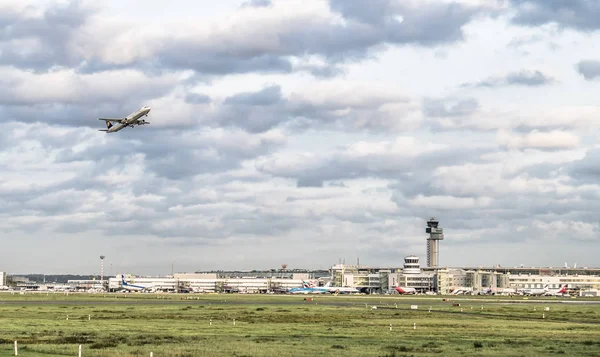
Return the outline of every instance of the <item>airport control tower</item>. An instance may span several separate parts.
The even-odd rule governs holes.
[[[439,222],[432,216],[427,222],[426,233],[430,234],[427,240],[427,267],[437,267],[439,263],[439,241],[444,239],[443,229],[438,227]]]

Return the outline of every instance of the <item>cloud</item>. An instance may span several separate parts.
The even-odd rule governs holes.
[[[444,131],[469,130],[476,131],[495,132],[500,129],[505,131],[526,132],[537,130],[544,132],[555,130],[560,131],[571,130],[582,131],[591,131],[596,130],[596,119],[600,112],[600,108],[593,105],[587,106],[555,106],[551,107],[537,106],[530,108],[515,109],[507,108],[506,103],[498,103],[497,107],[488,107],[478,106],[476,110],[457,110],[463,108],[469,108],[468,105],[449,110],[446,108],[454,108],[462,99],[439,99],[424,103],[422,110],[426,116],[425,121],[433,130]]]
[[[490,88],[506,86],[520,86],[537,87],[554,83],[557,81],[554,78],[547,75],[538,70],[533,71],[527,70],[521,70],[521,71],[509,73],[505,76],[500,78],[496,77],[492,77],[475,83],[464,83],[461,87],[469,87]]]
[[[242,5],[242,7],[267,7],[272,6],[272,2],[269,0],[249,0],[251,1],[244,2]]]
[[[600,4],[594,1],[588,0],[571,0],[567,1],[557,0],[509,0],[516,10],[516,15],[513,17],[512,22],[519,25],[530,26],[538,26],[550,23],[554,23],[565,28],[570,28],[581,31],[594,31],[600,29],[600,23],[598,19],[600,15]]]
[[[151,0],[142,7],[116,0],[42,3],[9,0],[0,3],[0,228],[11,245],[11,254],[2,257],[3,269],[13,273],[30,271],[92,273],[99,268],[91,259],[102,252],[114,263],[113,273],[164,274],[173,261],[180,272],[201,269],[269,269],[284,263],[300,268],[327,268],[341,257],[374,266],[401,266],[402,255],[415,254],[425,258],[425,220],[432,215],[439,218],[446,234],[441,253],[442,265],[552,265],[577,258],[579,265],[596,262],[600,193],[597,144],[599,108],[594,93],[596,71],[595,27],[587,15],[573,16],[583,9],[593,14],[594,6],[586,2],[452,0],[238,1],[206,4],[185,0],[176,8]],[[151,106],[150,125],[109,134],[101,133],[101,117],[122,117],[145,105]],[[553,47],[530,42],[552,37]],[[527,53],[505,49],[526,44]],[[572,90],[581,85],[582,74],[588,91]],[[52,259],[61,254],[85,259]],[[539,28],[523,24],[556,24]],[[573,52],[587,56],[573,61]]]
[[[431,46],[463,40],[462,27],[486,8],[459,4],[404,2],[388,6],[383,1],[366,6],[358,2],[343,4],[333,0],[330,10],[324,2],[314,2],[309,5],[299,1],[273,2],[253,1],[238,9],[235,15],[218,23],[188,26],[180,24],[177,32],[167,28],[159,30],[142,26],[130,27],[125,23],[107,27],[97,19],[98,10],[80,2],[74,2],[67,6],[49,6],[41,17],[29,19],[24,12],[10,14],[10,20],[4,26],[4,31],[11,29],[11,40],[5,43],[0,62],[24,68],[46,71],[56,66],[75,67],[84,72],[101,71],[133,66],[149,73],[192,70],[208,76],[251,72],[268,73],[289,73],[296,70],[305,71],[318,76],[332,76],[341,72],[335,63],[364,59],[385,44],[401,45],[408,44]],[[316,55],[333,64],[323,67],[303,66],[293,67],[291,58],[303,58]],[[390,10],[383,19],[381,14],[386,8]],[[374,12],[368,20],[365,15]],[[401,22],[394,16],[402,16]],[[23,47],[34,50],[23,51]]]
[[[346,131],[367,130],[381,131],[386,130],[403,131],[418,124],[414,114],[416,108],[412,107],[410,99],[396,89],[375,85],[346,83],[344,86],[338,85],[342,82],[322,82],[321,84],[308,87],[285,95],[280,85],[268,85],[256,91],[237,93],[223,99],[214,114],[214,123],[241,128],[250,132],[263,132],[279,126],[287,127],[294,131],[306,128],[333,128]]]
[[[576,70],[587,80],[593,80],[600,76],[600,61],[592,60],[583,60],[577,63]]]
[[[378,178],[391,178],[395,179],[402,176],[409,176],[424,172],[444,163],[460,162],[464,160],[477,160],[477,156],[482,152],[474,149],[450,148],[441,145],[421,143],[413,137],[398,137],[395,141],[375,142],[359,142],[334,152],[321,154],[311,153],[274,155],[260,159],[257,164],[257,169],[261,172],[298,181],[298,187],[322,187],[325,181],[345,179]],[[413,165],[418,162],[418,167]]]
[[[474,114],[479,108],[479,104],[476,99],[472,98],[460,99],[457,100],[452,98],[434,99],[426,98],[423,103],[423,112],[426,116],[433,117],[457,117]]]
[[[44,105],[56,103],[67,105],[71,104],[100,105],[107,103],[123,102],[123,97],[131,101],[142,101],[164,96],[174,89],[178,81],[176,77],[169,75],[158,77],[149,77],[137,71],[129,69],[91,74],[78,74],[71,70],[62,70],[49,73],[37,74],[25,71],[16,71],[6,67],[0,69],[0,105]]]
[[[13,65],[23,68],[43,70],[57,66],[68,67],[78,66],[82,54],[76,46],[77,33],[83,31],[85,25],[96,11],[81,1],[72,1],[64,4],[57,3],[45,8],[37,13],[32,13],[31,9],[14,7],[0,8],[0,34],[4,34],[0,38],[0,65]]]
[[[572,162],[568,167],[569,174],[575,179],[579,182],[586,184],[592,184],[596,185],[600,176],[600,166],[597,165],[600,160],[600,149],[595,148],[588,151],[584,157],[578,160]]]
[[[185,98],[185,102],[191,104],[207,104],[211,102],[211,98],[207,95],[195,93],[188,93]]]
[[[576,135],[570,132],[558,131],[542,132],[535,130],[529,133],[520,135],[518,134],[513,134],[501,131],[498,135],[498,144],[509,149],[529,149],[527,148],[546,150],[559,150],[575,148],[579,147],[581,143],[580,138]]]

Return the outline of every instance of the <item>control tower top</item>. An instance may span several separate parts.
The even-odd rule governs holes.
[[[427,226],[430,228],[437,228],[439,224],[439,221],[434,218],[436,217],[431,217],[427,222]],[[428,231],[427,233],[429,233]]]
[[[429,239],[434,240],[444,240],[443,229],[438,227],[439,223],[440,222],[433,217],[431,217],[427,222],[427,224],[426,233],[430,234],[430,235]]]

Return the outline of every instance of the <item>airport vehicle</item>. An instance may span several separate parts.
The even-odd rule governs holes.
[[[145,106],[127,116],[123,118],[97,118],[106,122],[107,129],[101,129],[98,131],[103,131],[109,133],[117,132],[126,127],[134,127],[137,125],[145,125],[150,123],[144,120],[140,120],[140,117],[147,116],[151,109],[150,107]],[[112,122],[117,123],[117,125],[113,125]]]

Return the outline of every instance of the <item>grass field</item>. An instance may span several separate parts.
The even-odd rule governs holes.
[[[13,355],[13,341],[18,340],[20,357],[78,356],[78,345],[82,345],[82,356],[150,356],[207,356],[425,356],[600,356],[600,304],[563,304],[555,298],[533,302],[524,299],[451,297],[446,303],[441,297],[365,297],[317,296],[311,301],[304,301],[305,296],[203,295],[142,295],[30,294],[22,295],[0,294],[0,357]],[[417,310],[410,309],[411,305],[419,305]]]

